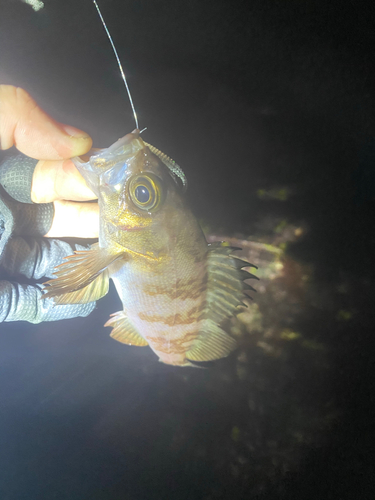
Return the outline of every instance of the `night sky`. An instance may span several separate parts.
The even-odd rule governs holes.
[[[6,324],[0,325],[0,500],[68,499],[73,500],[141,500],[167,498],[193,500],[248,498],[373,498],[375,473],[371,464],[372,392],[373,313],[371,295],[374,291],[374,237],[373,232],[375,187],[374,10],[365,3],[305,1],[139,1],[102,0],[99,4],[122,61],[145,140],[175,159],[183,167],[189,182],[188,199],[207,232],[265,241],[271,234],[268,224],[276,218],[309,228],[305,237],[289,249],[290,255],[325,280],[320,294],[325,312],[331,307],[327,293],[347,277],[356,320],[341,331],[334,321],[324,319],[321,331],[327,332],[332,400],[338,395],[331,416],[335,424],[319,444],[307,443],[294,468],[255,488],[263,464],[261,455],[246,463],[248,478],[238,485],[234,468],[212,458],[227,446],[227,434],[237,443],[235,428],[245,427],[241,382],[228,382],[232,357],[208,370],[190,370],[161,365],[149,348],[131,349],[111,340],[102,325],[120,304],[113,288],[89,318],[42,325]],[[39,13],[19,0],[0,0],[0,82],[24,87],[54,119],[80,128],[92,135],[95,147],[107,147],[134,128],[134,120],[114,56],[91,0],[47,0]],[[261,200],[258,192],[286,187],[292,195],[287,203]],[[282,406],[284,388],[279,388],[277,412]],[[259,439],[268,444],[267,425]],[[303,390],[304,381],[296,374],[295,382]],[[267,399],[268,411],[277,413]]]

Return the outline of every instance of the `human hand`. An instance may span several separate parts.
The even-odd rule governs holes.
[[[87,134],[72,127],[58,123],[44,113],[24,90],[10,86],[0,86],[0,140],[1,150],[14,146],[26,156],[21,155],[6,160],[0,168],[0,242],[0,269],[11,278],[20,279],[20,275],[32,280],[52,276],[53,268],[60,263],[63,257],[72,254],[75,248],[65,242],[40,238],[40,236],[57,237],[98,237],[98,207],[96,203],[80,203],[84,201],[96,199],[69,158],[85,154],[91,148],[92,140]],[[48,299],[40,300],[42,294],[40,285],[23,285],[1,280],[0,285],[0,321],[26,320],[36,322],[88,314],[94,308],[94,303],[85,305],[53,306],[53,302]]]
[[[32,175],[31,194],[31,201],[37,203],[54,203],[54,216],[51,227],[46,235],[52,237],[87,237],[94,238],[98,236],[98,204],[76,203],[97,198],[87,186],[83,178],[69,158],[82,155],[88,152],[92,145],[92,140],[87,134],[73,127],[64,125],[55,121],[39,108],[33,99],[22,89],[7,85],[0,85],[0,141],[1,149],[6,150],[14,145],[20,152],[32,158],[39,160]]]

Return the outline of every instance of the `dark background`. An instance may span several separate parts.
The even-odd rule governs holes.
[[[373,419],[373,340],[375,148],[374,89],[374,8],[366,3],[302,1],[191,1],[187,2],[106,0],[99,3],[125,70],[145,139],[175,159],[185,169],[189,182],[188,197],[197,215],[210,232],[268,241],[275,219],[309,228],[304,237],[288,248],[288,255],[310,269],[321,300],[306,331],[325,345],[329,375],[321,379],[309,365],[305,368],[297,350],[271,368],[252,346],[247,352],[250,374],[245,382],[236,378],[236,359],[231,357],[208,370],[179,369],[159,364],[150,349],[131,349],[112,342],[102,325],[119,306],[113,289],[89,318],[42,325],[1,324],[0,349],[0,499],[138,499],[327,498],[374,498],[374,469],[371,458]],[[44,9],[36,13],[22,1],[0,0],[0,82],[24,87],[56,120],[79,127],[91,134],[97,147],[106,147],[134,128],[130,107],[112,51],[91,1],[46,0]],[[288,437],[299,424],[277,425],[288,419],[291,394],[289,385],[298,388],[298,402],[308,398],[311,409],[332,404],[332,425],[324,428],[324,438],[304,440],[297,452]],[[344,281],[346,286],[345,307],[353,315],[344,327],[338,325],[334,295]],[[259,190],[270,192],[281,187],[291,193],[286,203],[260,197]],[[271,452],[274,435],[283,442],[282,453]],[[288,384],[277,384],[279,368]],[[280,464],[270,471],[270,462]],[[256,412],[249,402],[255,399]]]

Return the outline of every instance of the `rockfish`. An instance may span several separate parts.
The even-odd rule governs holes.
[[[123,310],[112,314],[105,326],[112,327],[111,337],[125,344],[141,346],[149,345],[163,363],[182,366],[193,366],[192,362],[209,361],[227,356],[236,346],[236,341],[225,331],[231,318],[243,303],[245,289],[253,289],[242,280],[255,277],[242,269],[250,264],[231,255],[235,249],[224,245],[208,245],[197,221],[186,204],[183,194],[186,179],[180,167],[167,156],[141,139],[138,129],[107,148],[94,153],[86,163],[78,157],[72,160],[98,198],[100,218],[99,242],[87,251],[77,251],[56,268],[56,278],[47,282],[44,297],[53,297],[57,304],[82,303],[98,300],[108,292],[109,278],[113,280],[123,305]]]

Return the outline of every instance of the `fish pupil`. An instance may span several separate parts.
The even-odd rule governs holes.
[[[135,190],[135,196],[138,201],[143,204],[148,202],[150,199],[150,195],[149,191],[145,186],[141,185],[139,186],[137,186]]]

